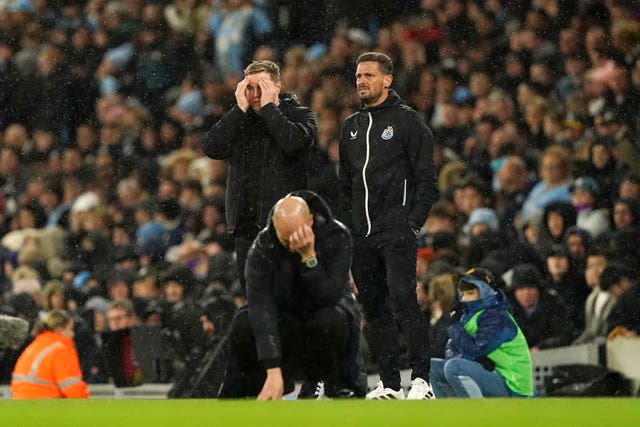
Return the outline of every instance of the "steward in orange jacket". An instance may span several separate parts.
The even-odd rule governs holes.
[[[77,353],[74,347],[73,334],[74,321],[65,311],[53,310],[46,315],[44,320],[40,322],[34,327],[34,331],[37,335],[34,340],[19,357],[12,374],[11,390],[14,399],[84,398],[90,397],[88,386],[82,379],[82,374]]]

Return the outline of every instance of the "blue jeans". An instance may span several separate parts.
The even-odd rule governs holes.
[[[474,361],[457,358],[445,360],[443,359],[432,358],[430,364],[430,382],[437,398],[450,397],[468,397],[472,398],[493,397],[510,397],[518,395],[509,389],[503,377],[496,371],[488,371],[479,363]]]

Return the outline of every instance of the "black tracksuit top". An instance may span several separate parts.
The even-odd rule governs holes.
[[[415,230],[421,228],[433,203],[437,200],[438,192],[433,155],[433,135],[421,114],[410,107],[391,89],[388,98],[380,105],[370,108],[363,107],[347,118],[342,128],[340,139],[340,157],[339,180],[340,202],[338,217],[357,235],[369,235],[408,223]]]

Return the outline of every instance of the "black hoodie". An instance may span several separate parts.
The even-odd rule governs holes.
[[[437,199],[436,173],[433,158],[433,135],[420,114],[408,106],[393,90],[389,90],[388,98],[381,104],[371,108],[361,107],[359,111],[348,117],[343,125],[340,140],[340,211],[338,217],[357,235],[368,235],[408,223],[415,231],[422,227],[432,205]]]
[[[328,205],[315,193],[308,191],[298,191],[290,194],[304,198],[314,216],[313,231],[315,235],[315,247],[318,264],[315,268],[307,268],[301,261],[299,254],[287,250],[279,241],[269,215],[268,225],[258,235],[250,249],[245,269],[245,275],[247,283],[247,297],[251,326],[255,336],[259,360],[268,368],[278,366],[282,356],[278,321],[279,313],[285,312],[302,319],[321,308],[340,304],[341,300],[352,298],[348,279],[352,255],[352,242],[349,232],[344,225],[334,219]]]

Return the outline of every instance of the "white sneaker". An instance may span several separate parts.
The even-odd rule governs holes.
[[[368,393],[366,396],[366,400],[405,400],[404,390],[402,388],[397,391],[390,388],[385,388],[382,382],[383,381],[379,381],[376,388]]]
[[[436,398],[432,388],[430,384],[421,378],[415,378],[411,383],[411,388],[406,397],[407,400],[427,400]]]

